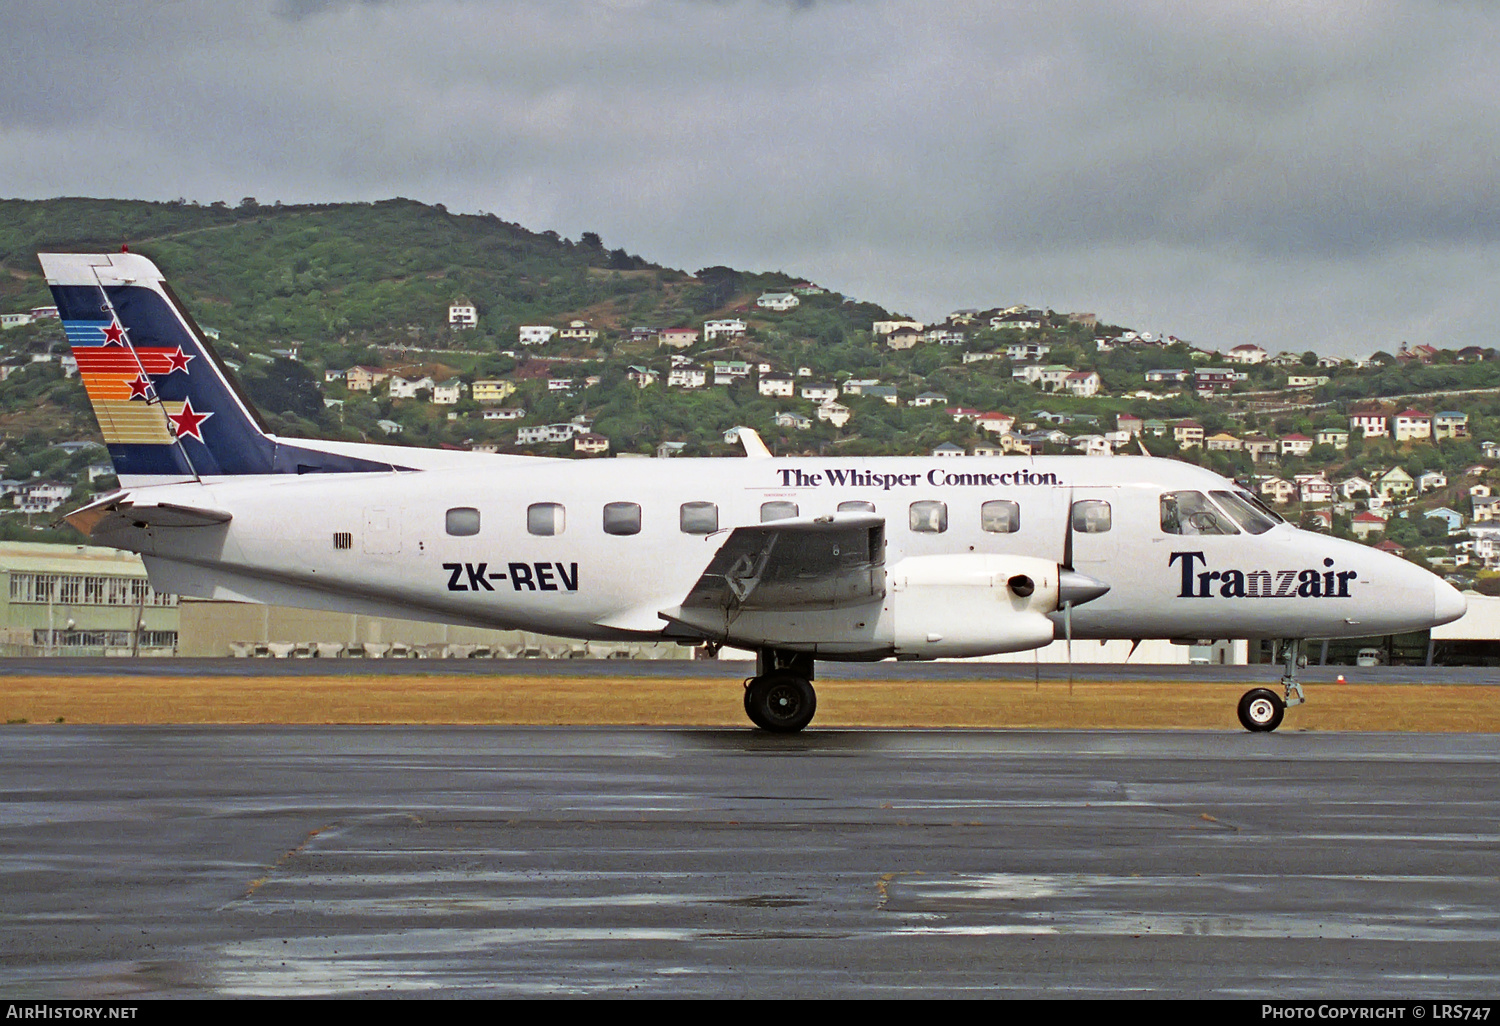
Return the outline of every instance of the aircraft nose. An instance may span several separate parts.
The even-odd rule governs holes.
[[[1443,624],[1459,619],[1467,610],[1467,601],[1463,595],[1448,582],[1439,579],[1434,582],[1434,617],[1437,624]]]

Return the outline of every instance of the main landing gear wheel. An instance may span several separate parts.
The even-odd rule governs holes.
[[[1245,693],[1240,700],[1238,706],[1238,718],[1246,730],[1253,732],[1269,732],[1274,730],[1281,724],[1287,704],[1274,691],[1264,688],[1256,688]]]
[[[776,733],[793,733],[801,730],[810,722],[816,710],[816,696],[810,681],[789,673],[777,672],[753,678],[748,683],[745,693],[745,710],[754,724],[762,729]]]

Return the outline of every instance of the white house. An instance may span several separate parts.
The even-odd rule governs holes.
[[[27,513],[49,513],[55,511],[72,495],[73,485],[47,480],[29,482],[15,490],[14,501],[18,510]]]
[[[459,300],[449,306],[449,321],[450,327],[461,329],[474,328],[477,324],[477,308],[470,302],[466,300]]]
[[[668,378],[668,386],[693,389],[704,387],[707,382],[707,370],[701,366],[690,364],[685,364],[671,369]]]
[[[746,321],[734,318],[705,321],[703,328],[703,336],[705,341],[723,338],[733,338],[744,334],[747,329]]]
[[[556,327],[548,325],[521,325],[518,329],[518,340],[520,345],[537,345],[546,343],[559,331]]]
[[[836,385],[821,383],[807,383],[802,386],[800,390],[801,397],[816,402],[830,402],[838,397],[840,391]]]
[[[409,379],[399,375],[392,375],[389,381],[389,394],[391,398],[415,398],[418,391],[423,390],[432,391],[436,385],[434,381],[429,375],[414,379]]]
[[[698,341],[698,330],[691,328],[668,328],[662,330],[658,336],[658,344],[680,349],[690,347]]]
[[[1070,393],[1082,397],[1089,397],[1097,394],[1101,384],[1099,375],[1093,371],[1076,371],[1067,375],[1062,382],[1064,389]]]
[[[560,340],[569,341],[580,341],[591,342],[597,339],[599,331],[589,326],[584,320],[571,320],[567,327],[558,329],[557,336]]]
[[[755,303],[759,308],[777,311],[785,311],[794,308],[800,304],[799,297],[789,292],[769,292],[759,296]]]
[[[432,391],[432,402],[437,405],[452,405],[458,403],[466,386],[459,378],[455,377],[442,382],[435,384]]]
[[[818,407],[817,414],[818,419],[830,423],[837,428],[841,428],[850,419],[851,410],[847,407],[830,399]]]
[[[783,373],[762,374],[757,380],[757,390],[760,395],[766,396],[792,397],[795,393],[795,383],[791,375]]]
[[[1266,361],[1268,354],[1263,348],[1252,344],[1246,344],[1233,347],[1224,358],[1230,362],[1247,365],[1259,364]]]

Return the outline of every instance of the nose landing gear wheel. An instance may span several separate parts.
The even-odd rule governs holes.
[[[816,696],[810,681],[787,673],[771,673],[751,680],[745,692],[745,709],[753,723],[769,732],[790,733],[802,730],[812,718],[816,710]]]
[[[1285,711],[1285,702],[1273,691],[1263,688],[1257,688],[1246,692],[1238,702],[1238,718],[1245,729],[1252,732],[1267,732],[1275,730],[1281,724]]]

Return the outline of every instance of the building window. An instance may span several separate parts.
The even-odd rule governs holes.
[[[477,535],[480,530],[480,512],[475,508],[465,507],[447,509],[446,516],[446,531],[448,535],[465,537]]]
[[[606,534],[617,535],[637,535],[641,529],[641,508],[639,504],[628,502],[613,502],[605,505],[603,509],[603,529]]]
[[[990,500],[981,505],[981,526],[984,531],[994,533],[1014,533],[1019,531],[1020,522],[1019,503],[1009,500]]]
[[[874,503],[862,500],[851,500],[838,503],[837,512],[867,512],[874,513],[876,510]]]
[[[911,531],[925,533],[940,533],[947,531],[948,521],[947,506],[945,502],[930,500],[923,500],[911,503],[909,510],[909,522]]]
[[[761,504],[761,523],[783,519],[794,518],[798,516],[799,510],[797,503],[786,501],[772,501]]]
[[[680,528],[683,533],[705,535],[718,531],[719,513],[717,505],[711,502],[699,501],[685,503],[680,506]]]
[[[565,526],[565,510],[562,504],[555,503],[537,503],[529,506],[527,512],[528,532],[533,535],[549,536],[563,533]]]
[[[1080,533],[1104,533],[1110,531],[1112,526],[1112,516],[1110,504],[1102,500],[1078,500],[1072,504],[1071,524],[1074,531]]]

